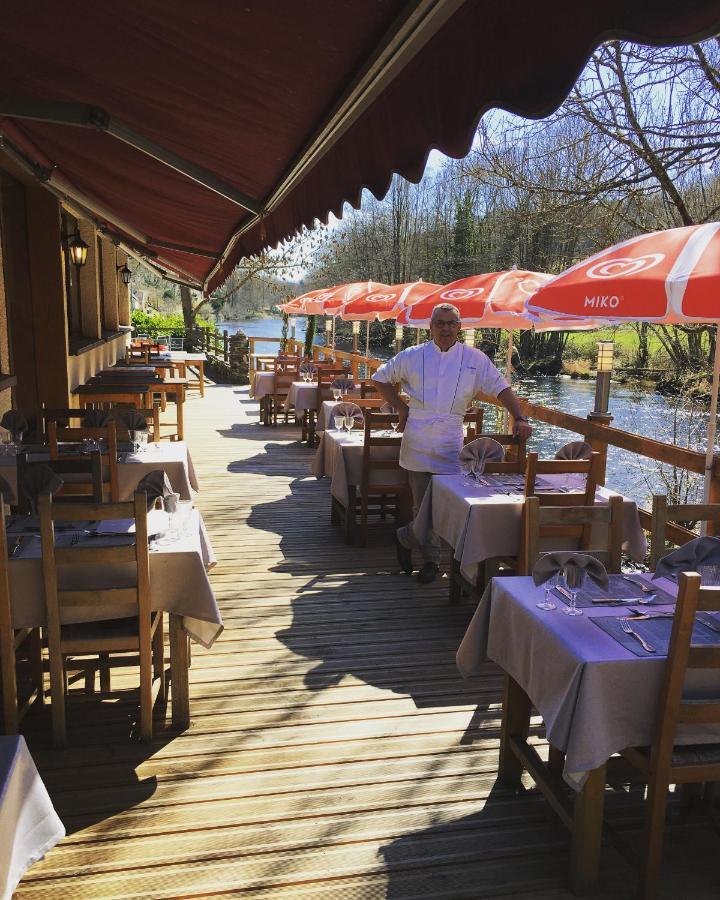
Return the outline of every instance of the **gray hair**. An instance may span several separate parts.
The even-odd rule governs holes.
[[[431,325],[437,314],[445,312],[451,313],[455,315],[460,323],[461,319],[460,313],[457,307],[450,303],[445,302],[436,305],[433,309],[430,320]]]

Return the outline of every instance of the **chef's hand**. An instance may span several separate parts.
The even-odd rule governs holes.
[[[409,409],[408,405],[404,403],[400,403],[397,407],[399,420],[399,425],[398,429],[401,433],[404,431],[407,421],[409,413]]]
[[[532,434],[532,428],[528,422],[521,420],[515,420],[513,427],[513,435],[525,440],[529,439]]]

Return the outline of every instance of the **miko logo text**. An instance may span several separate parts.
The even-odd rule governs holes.
[[[590,297],[586,296],[584,302],[584,307],[594,309],[615,309],[619,307],[622,297],[617,295],[598,295]]]

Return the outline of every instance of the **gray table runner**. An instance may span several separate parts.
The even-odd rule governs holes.
[[[613,600],[620,605],[630,605],[636,603],[640,599],[652,596],[642,591],[640,587],[626,580],[620,575],[608,575],[609,583],[607,590],[594,583],[590,578],[586,578],[582,588],[578,593],[576,606],[580,608],[595,608],[602,607],[602,603],[593,602],[594,599],[607,599],[608,603]],[[647,579],[642,579],[656,594],[653,605],[667,605],[675,603],[675,597]],[[553,596],[569,606],[569,599],[553,588]]]
[[[625,648],[640,657],[650,657],[667,656],[673,621],[672,617],[661,617],[645,619],[630,620],[631,627],[655,649],[656,653],[650,653],[645,650],[637,639],[623,631],[620,617],[602,616],[604,617],[590,617],[591,621],[612,637]],[[712,630],[700,621],[696,621],[692,636],[692,644],[705,646],[720,645],[720,633]]]

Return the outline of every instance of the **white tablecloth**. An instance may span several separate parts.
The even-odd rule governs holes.
[[[192,524],[188,534],[168,545],[163,545],[150,551],[151,608],[184,616],[183,625],[189,636],[206,647],[211,646],[223,629],[221,616],[206,572],[215,565],[216,559],[200,513],[194,509]],[[16,628],[44,625],[44,593],[39,536],[26,535],[23,539],[21,551],[11,557],[9,566],[13,621]],[[122,587],[124,573],[131,574],[131,564],[101,569],[87,567],[63,567],[63,587]],[[167,516],[162,510],[152,510],[148,517],[149,534],[164,532],[167,527]],[[132,614],[132,608],[115,607],[109,612],[106,605],[97,618],[118,618]],[[130,524],[123,522],[103,522],[98,527],[99,531],[128,532]],[[66,612],[66,622],[88,621],[93,618],[91,609],[85,607],[73,617],[71,609]],[[102,538],[88,538],[88,546],[92,546]],[[12,534],[18,523],[15,519],[9,530]]]
[[[584,609],[582,616],[570,617],[561,613],[562,600],[555,611],[542,611],[535,605],[544,598],[544,588],[535,586],[530,577],[494,578],[486,590],[458,650],[457,665],[464,678],[477,672],[487,657],[502,667],[524,690],[545,721],[548,740],[566,754],[564,777],[575,789],[582,786],[589,771],[603,764],[612,754],[630,746],[647,746],[652,740],[660,697],[666,657],[659,654],[653,657],[637,657],[591,621],[590,616],[621,616],[628,613],[623,606]],[[697,670],[687,676],[687,691],[702,690],[712,677],[716,694],[719,674]],[[683,731],[678,742],[693,743],[718,740],[719,734],[703,728]],[[658,585],[675,594],[676,586],[662,578]],[[661,611],[672,607],[658,606]]]
[[[293,382],[290,388],[284,404],[285,411],[289,411],[292,408],[303,411],[317,409],[318,387],[317,382],[304,382]]]
[[[348,503],[348,485],[358,486],[361,482],[364,430],[357,429],[350,432],[327,430],[320,436],[320,442],[311,464],[312,473],[319,478],[326,476],[331,478],[330,492],[345,508]],[[397,435],[397,447],[390,446],[373,448],[373,457],[377,459],[399,459],[400,436]],[[380,483],[387,478],[387,474],[381,471],[371,473],[371,483],[376,480]]]
[[[454,549],[454,556],[466,576],[473,578],[473,567],[488,558],[515,556],[519,548],[522,509],[525,499],[522,493],[503,493],[504,486],[498,481],[495,487],[467,484],[463,475],[434,475],[429,486],[415,522],[415,533],[419,540],[424,540],[431,528]],[[647,550],[647,542],[640,524],[637,507],[634,501],[623,497],[623,547],[634,560],[643,561]],[[570,490],[581,490],[582,476],[561,476],[543,476],[543,481],[555,487],[563,487]],[[598,488],[595,502],[602,503],[615,493],[605,488]],[[494,481],[493,476],[486,476],[488,481]]]
[[[65,828],[56,813],[22,736],[0,736],[0,900],[10,900],[18,883],[28,868],[43,856],[65,836]]]
[[[249,390],[249,397],[252,399],[260,400],[264,397],[273,393],[274,387],[274,372],[270,371],[255,372],[255,374]]]
[[[122,454],[123,461],[118,463],[118,479],[119,497],[121,501],[131,499],[136,486],[145,475],[154,470],[161,469],[166,472],[173,488],[185,500],[193,499],[191,489],[198,491],[199,487],[192,460],[186,445],[183,441],[161,441],[154,444],[150,444],[138,454]],[[13,492],[13,501],[17,501],[17,473],[15,456],[1,456],[0,461],[0,474],[7,482]],[[32,454],[31,459],[42,459],[44,454]]]

